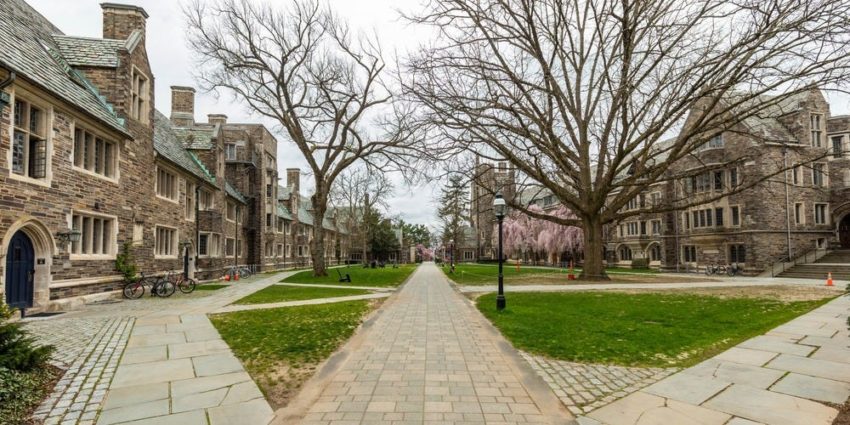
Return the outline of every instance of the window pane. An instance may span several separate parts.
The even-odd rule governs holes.
[[[30,146],[29,176],[33,178],[42,178],[46,177],[46,164],[47,160],[46,141],[42,140],[36,139],[31,136]]]
[[[12,170],[14,173],[23,175],[25,166],[24,164],[25,154],[26,134],[19,131],[14,131],[12,151]]]

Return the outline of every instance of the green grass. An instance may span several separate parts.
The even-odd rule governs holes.
[[[363,317],[370,309],[371,302],[364,300],[325,304],[227,313],[209,316],[223,338],[270,399],[273,405],[280,406],[312,375],[314,368],[331,354],[353,334]]]
[[[196,286],[196,290],[206,291],[210,291],[217,290],[228,287],[231,285],[215,284],[202,284],[204,285],[200,285]]]
[[[503,273],[505,282],[518,284],[543,283],[555,279],[562,279],[564,284],[568,283],[566,279],[567,270],[553,267],[527,266],[521,264],[519,272],[514,264],[503,264]],[[449,268],[447,264],[442,269],[452,280],[461,285],[496,285],[498,273],[498,264],[492,264],[456,263],[455,274],[448,274]],[[616,267],[612,267],[605,270],[609,273],[615,274],[620,273],[629,273],[652,274],[659,273],[655,270],[647,269],[632,269]],[[581,268],[575,268],[574,272],[577,276],[581,273]]]
[[[351,289],[315,287],[302,287],[279,285],[273,285],[253,293],[235,302],[234,304],[257,304],[304,300],[347,296],[354,295],[364,295],[370,293],[370,291],[359,289]]]
[[[323,277],[314,277],[311,269],[294,274],[281,282],[292,283],[319,284],[325,284],[380,287],[394,287],[399,285],[404,282],[411,273],[416,269],[416,265],[402,265],[394,269],[390,266],[383,268],[368,269],[358,265],[350,265],[352,266],[328,269],[328,275]],[[352,283],[343,282],[339,282],[339,277],[336,271],[337,269],[343,276],[347,274],[351,276]]]
[[[749,338],[763,333],[824,303],[829,300],[786,302],[756,298],[722,298],[707,296],[650,293],[644,294],[578,292],[574,293],[515,293],[507,295],[507,308],[502,312],[495,311],[495,294],[484,295],[477,300],[478,307],[517,348],[556,359],[580,362],[612,364],[630,366],[688,366],[710,357]]]

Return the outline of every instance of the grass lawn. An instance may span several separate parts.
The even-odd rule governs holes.
[[[635,294],[607,292],[578,292],[574,293],[513,293],[507,295],[507,309],[500,313],[495,310],[495,294],[487,294],[477,299],[477,306],[518,349],[561,360],[634,366],[688,366],[710,357],[749,338],[763,333],[824,303],[830,299],[787,302],[762,298],[723,298],[702,295],[647,293]]]
[[[416,269],[416,265],[402,265],[394,269],[390,266],[383,268],[364,268],[359,265],[352,265],[347,267],[341,267],[328,270],[328,275],[323,277],[313,277],[312,270],[302,271],[284,279],[282,282],[290,283],[325,284],[382,287],[393,287],[398,286],[405,281],[410,274]],[[343,282],[339,282],[339,277],[336,270],[338,270],[343,276],[347,274],[351,276],[352,283]]]
[[[223,338],[244,365],[249,373],[258,383],[275,409],[284,405],[313,373],[317,365],[324,360],[352,335],[366,313],[377,303],[373,301],[352,301],[338,303],[236,312],[209,316]]]
[[[247,296],[235,302],[234,304],[258,304],[324,298],[338,297],[354,295],[364,295],[370,293],[370,291],[359,289],[326,288],[322,287],[302,287],[279,285],[272,285]]]
[[[523,266],[517,271],[515,264],[503,264],[503,271],[504,279],[507,284],[545,284],[558,283],[567,284],[567,270],[553,267]],[[448,273],[448,264],[442,269],[452,280],[461,285],[496,285],[498,273],[498,264],[482,264],[462,263],[457,264],[453,275]],[[637,273],[649,275],[658,273],[657,271],[648,269],[630,269],[613,267],[607,269],[608,273],[614,274],[621,273]],[[576,267],[575,272],[576,276],[580,275],[581,269]]]
[[[231,285],[215,284],[201,284],[203,285],[198,285],[196,286],[196,290],[206,291],[210,291],[217,290],[227,287]]]

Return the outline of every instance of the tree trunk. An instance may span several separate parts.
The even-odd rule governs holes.
[[[603,234],[603,226],[600,220],[593,218],[583,218],[584,250],[584,261],[581,274],[579,279],[594,281],[605,281],[609,280],[604,268],[604,254],[605,246]]]
[[[313,266],[313,272],[315,277],[323,276],[327,276],[327,271],[324,252],[324,242],[325,230],[322,225],[326,209],[326,200],[321,199],[318,192],[314,195],[313,206],[314,207],[313,214],[314,222],[313,226],[314,236],[310,247]]]

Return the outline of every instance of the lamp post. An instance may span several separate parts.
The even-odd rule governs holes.
[[[449,241],[450,245],[450,273],[454,274],[454,268],[455,270],[454,263],[454,241],[453,239]]]
[[[504,198],[501,194],[496,194],[493,204],[494,212],[498,222],[498,293],[496,299],[496,307],[498,311],[504,310],[506,303],[504,294],[503,281],[503,245],[502,232],[503,220],[505,216],[507,208]]]

